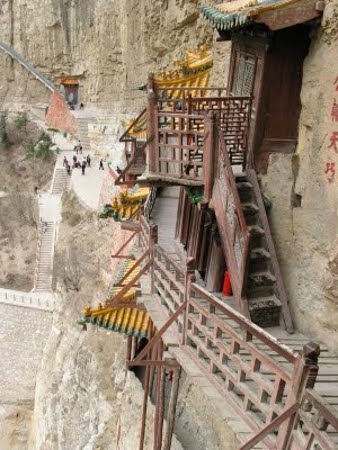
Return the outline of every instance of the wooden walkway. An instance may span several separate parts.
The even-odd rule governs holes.
[[[177,324],[175,322],[164,335],[164,343],[168,346],[171,353],[180,363],[187,374],[193,377],[197,384],[204,388],[207,395],[212,397],[214,405],[225,405],[213,381],[217,376],[211,372],[209,363],[200,353],[198,348],[194,351],[193,347],[188,350],[180,348],[180,335]],[[158,243],[173,260],[185,267],[177,251],[177,244],[175,240],[176,214],[178,205],[179,187],[168,187],[162,189],[156,201],[151,217],[151,222],[158,224]],[[321,347],[321,353],[319,359],[319,370],[314,390],[319,394],[338,416],[338,356],[332,354],[323,344],[319,343]],[[155,297],[150,295],[150,278],[147,274],[141,282],[142,294],[141,300],[150,313],[156,327],[161,328],[169,318],[168,310],[159,295]],[[301,352],[304,344],[311,342],[311,338],[300,333],[289,334],[281,327],[273,327],[265,330],[288,348],[296,352]],[[240,441],[246,441],[252,433],[246,424],[232,411],[234,419],[234,431]],[[288,368],[289,363],[275,352],[262,343],[257,345],[263,350],[284,369],[291,372],[291,364]],[[330,437],[338,449],[338,433],[331,433]],[[241,359],[249,361],[250,355],[241,349],[240,353]],[[260,444],[253,448],[266,448],[264,444]],[[233,301],[229,298],[228,306],[233,306]],[[223,416],[230,413],[223,411]],[[227,318],[219,317],[223,320]]]

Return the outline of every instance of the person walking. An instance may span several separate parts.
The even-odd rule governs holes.
[[[85,159],[84,161],[83,159],[81,167],[82,171],[82,175],[85,175],[86,163]]]
[[[104,170],[103,158],[102,160],[101,158],[99,165],[99,170]]]
[[[91,163],[91,159],[89,153],[87,156],[87,159],[86,159],[88,167],[90,167]]]
[[[63,167],[66,167],[68,163],[67,157],[65,156],[64,155],[63,163]]]

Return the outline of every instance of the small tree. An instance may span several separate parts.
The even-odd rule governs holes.
[[[17,116],[14,121],[14,128],[19,131],[24,131],[26,134],[27,130],[28,120],[28,116],[26,112],[19,112]]]
[[[5,148],[9,148],[11,144],[9,138],[7,130],[7,120],[6,115],[1,115],[0,120],[0,140],[3,145],[4,143]]]

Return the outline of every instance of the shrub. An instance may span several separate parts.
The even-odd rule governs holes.
[[[7,128],[7,119],[5,115],[2,115],[0,118],[0,140],[3,145],[4,143],[5,148],[9,148],[11,144],[9,138]]]
[[[52,140],[46,132],[42,132],[37,141],[35,142],[31,140],[27,141],[24,145],[25,150],[26,154],[26,157],[30,158],[35,157],[33,158],[45,159],[45,160],[49,158],[51,154],[50,147],[53,145]]]
[[[14,128],[19,131],[20,131],[24,130],[26,133],[27,129],[28,121],[28,116],[26,112],[19,112],[17,116],[14,121]]]

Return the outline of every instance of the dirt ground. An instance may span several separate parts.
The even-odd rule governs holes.
[[[41,189],[47,189],[51,181],[56,158],[52,154],[48,160],[32,159],[26,159],[23,143],[27,139],[35,139],[42,132],[33,124],[28,124],[27,133],[15,133],[10,126],[9,135],[12,145],[7,149],[0,143],[0,287],[28,291],[32,289],[33,284],[36,256],[38,212],[38,204],[37,199],[34,195],[34,187]]]

